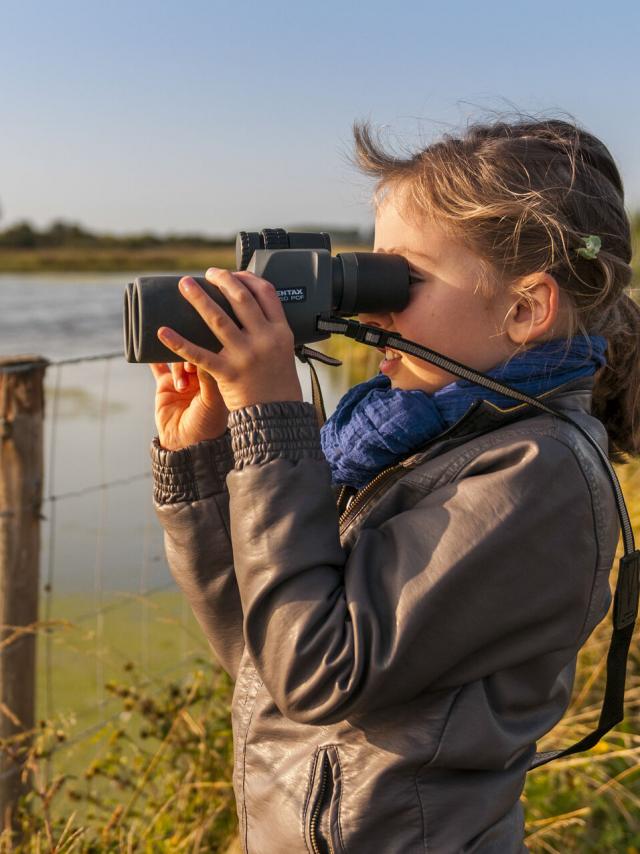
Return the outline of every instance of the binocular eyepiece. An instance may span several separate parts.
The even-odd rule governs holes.
[[[238,270],[247,270],[269,281],[275,286],[297,345],[326,339],[330,333],[318,331],[317,318],[332,316],[347,317],[366,312],[374,313],[403,310],[409,301],[410,270],[405,258],[398,255],[367,252],[341,253],[332,258],[330,236],[326,233],[298,233],[277,229],[265,229],[261,232],[239,232],[236,241],[236,262]],[[181,358],[164,346],[157,337],[157,331],[162,325],[170,326],[186,339],[213,352],[221,350],[220,342],[195,310],[181,295],[178,286],[181,275],[140,276],[127,286],[124,299],[124,346],[127,362],[177,362]],[[194,277],[203,289],[240,326],[230,305],[219,289],[201,277]]]

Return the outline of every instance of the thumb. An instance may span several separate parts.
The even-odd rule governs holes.
[[[200,390],[203,403],[208,407],[224,407],[225,405],[217,383],[213,376],[202,368],[197,368],[197,376],[200,387]]]

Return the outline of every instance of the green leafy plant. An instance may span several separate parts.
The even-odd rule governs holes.
[[[98,754],[81,776],[59,775],[46,783],[46,764],[66,734],[56,724],[43,722],[29,749],[26,765],[34,786],[22,801],[16,820],[17,833],[5,830],[0,839],[0,852],[36,853],[140,851],[149,852],[225,852],[236,831],[236,814],[231,781],[233,749],[228,710],[233,686],[224,672],[204,662],[183,684],[169,683],[156,695],[136,688],[134,667],[130,665],[131,681],[121,683],[109,682],[106,688],[121,700],[123,710],[116,720],[102,728],[98,736]]]

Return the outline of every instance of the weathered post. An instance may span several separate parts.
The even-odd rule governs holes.
[[[33,627],[38,619],[40,524],[43,476],[43,427],[44,405],[43,380],[47,362],[39,356],[0,357],[0,736],[3,740],[32,729],[35,722],[35,693],[36,633]],[[1,750],[0,755],[0,819],[3,829],[12,826],[15,803],[27,786],[21,782],[21,763],[12,750]]]

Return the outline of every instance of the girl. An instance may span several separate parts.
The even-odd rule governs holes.
[[[250,853],[338,852],[395,854],[473,852],[502,854],[524,851],[520,794],[538,739],[552,728],[568,706],[578,650],[609,608],[608,574],[617,548],[618,526],[611,486],[592,446],[571,424],[457,378],[408,354],[386,351],[378,376],[349,390],[321,431],[311,405],[303,402],[294,362],[292,335],[273,285],[249,273],[210,269],[206,277],[225,292],[243,328],[239,328],[188,278],[180,288],[224,345],[215,356],[162,327],[158,336],[188,364],[172,372],[156,364],[158,437],[152,447],[157,513],[165,529],[168,560],[222,666],[235,678],[232,712],[235,752],[234,782],[242,845]],[[361,315],[360,319],[414,340],[538,397],[573,417],[617,461],[640,452],[638,417],[640,381],[640,311],[629,295],[631,246],[621,178],[608,150],[598,139],[570,122],[522,120],[473,126],[460,138],[449,136],[403,160],[384,151],[366,124],[355,125],[356,162],[377,180],[375,251],[403,254],[415,278],[407,308],[397,313]]]

